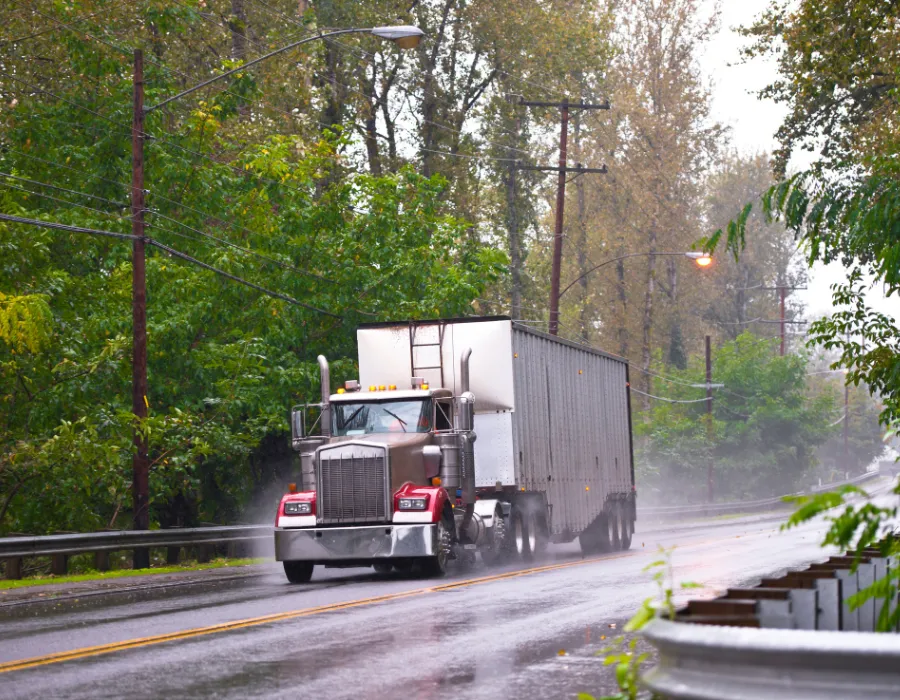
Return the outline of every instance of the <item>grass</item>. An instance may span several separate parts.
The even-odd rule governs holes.
[[[84,573],[62,576],[42,575],[16,580],[0,580],[0,590],[4,590],[61,583],[74,583],[88,581],[102,581],[139,576],[166,574],[230,567],[238,567],[261,563],[268,560],[261,558],[244,558],[240,559],[216,559],[204,564],[193,562],[187,562],[181,565],[155,567],[140,570],[130,569],[122,569],[103,572],[90,570]]]

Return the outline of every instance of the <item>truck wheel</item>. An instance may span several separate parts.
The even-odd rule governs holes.
[[[545,517],[538,516],[531,519],[535,526],[535,545],[534,552],[535,556],[540,556],[545,553],[549,543],[549,528]]]
[[[606,551],[612,552],[617,551],[620,547],[620,543],[618,523],[618,509],[615,505],[611,505],[605,517],[606,523]]]
[[[285,573],[287,578],[290,583],[295,584],[306,583],[310,581],[314,568],[314,563],[303,561],[284,561],[283,564]]]
[[[631,546],[633,531],[633,520],[631,519],[630,510],[626,504],[621,504],[618,509],[619,521],[620,550],[628,550]]]
[[[437,544],[437,551],[436,555],[422,560],[421,565],[421,569],[424,576],[429,577],[437,577],[442,576],[446,573],[452,546],[451,531],[446,518],[442,518],[438,523]]]
[[[579,543],[584,556],[594,555],[603,551],[604,541],[595,527],[590,527],[579,535]]]
[[[537,545],[536,540],[536,530],[533,517],[525,511],[515,506],[514,506],[511,513],[511,533],[516,554],[524,560],[529,561],[532,559]]]
[[[500,564],[509,552],[509,539],[507,523],[503,516],[502,508],[498,505],[495,509],[492,520],[493,524],[491,530],[489,541],[487,546],[481,549],[482,561],[488,566]]]

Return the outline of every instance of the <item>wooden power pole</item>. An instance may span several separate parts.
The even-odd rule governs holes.
[[[131,197],[133,246],[132,305],[133,318],[132,403],[133,414],[138,421],[143,421],[148,416],[148,405],[146,304],[144,197],[144,91],[142,50],[135,50],[133,83],[134,87],[132,139],[132,184]],[[149,530],[149,468],[148,443],[141,430],[136,427],[133,438],[134,450],[132,463],[133,467],[132,493],[133,499],[133,530]],[[149,549],[134,550],[133,568],[149,568]]]
[[[557,202],[555,216],[554,242],[552,263],[549,320],[549,334],[558,335],[560,286],[566,179],[567,173],[606,173],[608,168],[584,168],[579,165],[573,168],[567,168],[567,138],[569,113],[570,109],[592,110],[610,110],[610,105],[608,101],[602,104],[589,104],[582,101],[578,103],[570,103],[567,97],[560,102],[537,102],[520,100],[519,105],[527,107],[551,107],[560,109],[561,118],[559,148],[559,163],[557,167],[548,167],[516,165],[517,169],[525,170],[558,171]]]

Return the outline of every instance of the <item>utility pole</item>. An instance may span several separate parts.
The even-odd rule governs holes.
[[[514,159],[510,163],[506,189],[507,211],[507,223],[510,257],[511,291],[510,297],[511,303],[510,316],[514,318],[521,317],[522,310],[521,279],[521,253],[519,235],[519,225],[516,204],[516,165],[515,156],[510,156]],[[520,122],[518,115],[514,115],[513,144],[518,145],[520,129]],[[515,96],[510,99],[513,111],[517,101]],[[513,153],[512,147],[509,153]]]
[[[134,66],[133,83],[134,87],[132,141],[132,187],[131,196],[133,247],[133,291],[132,308],[133,316],[132,409],[137,422],[147,418],[148,408],[145,251],[144,202],[144,87],[142,50],[134,51]],[[133,438],[134,447],[132,492],[133,498],[133,530],[149,530],[149,464],[147,439],[137,426]],[[134,550],[133,567],[137,569],[149,567],[149,549]]]
[[[849,382],[845,373],[844,409],[843,434],[844,468],[846,473],[849,464]],[[846,335],[846,343],[849,343],[850,335],[849,330]]]
[[[785,304],[787,287],[779,286],[780,298],[780,355],[784,357],[785,351]]]
[[[709,451],[707,474],[707,499],[711,504],[713,500],[713,454],[712,450],[713,434],[712,395],[712,375],[711,352],[711,336],[706,334],[705,339],[706,388],[707,432]]]
[[[529,166],[516,166],[520,169],[543,170],[558,170],[558,182],[552,266],[549,320],[549,334],[558,336],[560,284],[565,197],[566,176],[568,172],[586,173],[590,172],[603,173],[607,172],[606,168],[583,168],[579,165],[575,168],[567,168],[567,137],[569,108],[585,110],[610,110],[610,105],[608,101],[602,104],[589,104],[582,102],[570,104],[568,97],[559,102],[533,102],[520,100],[519,105],[529,107],[551,107],[560,108],[561,114],[559,157],[558,168]]]

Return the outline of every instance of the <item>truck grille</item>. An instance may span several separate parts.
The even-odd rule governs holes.
[[[321,452],[317,467],[317,522],[325,524],[387,523],[391,518],[389,481],[384,451],[375,452],[368,448],[362,454],[357,450],[332,450]]]

